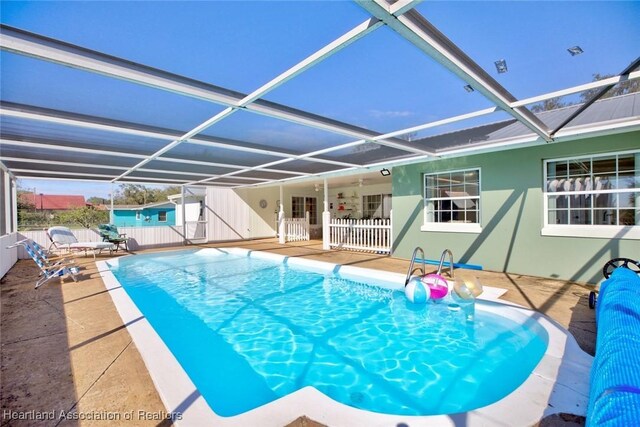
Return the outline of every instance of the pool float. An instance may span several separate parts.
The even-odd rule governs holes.
[[[448,293],[448,284],[445,278],[438,274],[428,274],[421,277],[421,281],[430,289],[430,298],[434,300],[438,300],[444,298]]]
[[[470,280],[466,280],[456,279],[453,290],[457,296],[464,300],[473,300],[480,295],[483,291],[482,285],[480,283],[477,278]]]
[[[425,304],[431,295],[431,291],[429,287],[423,282],[421,277],[412,277],[409,281],[405,287],[405,296],[411,303],[416,304]]]

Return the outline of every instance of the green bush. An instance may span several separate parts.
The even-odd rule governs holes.
[[[37,230],[54,226],[65,226],[71,228],[77,227],[86,228],[95,228],[99,224],[109,222],[109,212],[105,211],[97,210],[92,207],[83,207],[81,208],[53,213],[45,212],[37,212],[22,210],[18,210],[18,227],[19,231]]]

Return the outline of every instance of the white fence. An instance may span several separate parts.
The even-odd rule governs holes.
[[[392,236],[391,219],[360,220],[356,219],[331,219],[329,223],[329,244],[330,248],[381,253],[390,253],[392,245]]]
[[[125,234],[128,239],[128,249],[135,250],[168,246],[178,246],[183,244],[184,237],[181,226],[159,226],[153,227],[118,227],[119,233]],[[25,231],[17,233],[17,240],[28,238],[33,240],[45,248],[50,247],[50,241],[46,235],[45,230],[36,230],[34,231]],[[71,229],[73,233],[80,242],[100,242],[102,239],[96,230],[90,229]],[[21,260],[30,258],[23,248],[18,248],[18,256]]]
[[[309,225],[309,218],[307,213],[307,218],[284,218],[284,228],[285,242],[294,241],[306,241],[310,240]]]

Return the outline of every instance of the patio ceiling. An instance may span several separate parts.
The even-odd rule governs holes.
[[[0,43],[3,53],[3,81],[13,90],[3,90],[0,105],[0,163],[17,178],[91,180],[111,182],[234,187],[263,185],[372,172],[385,166],[563,140],[587,135],[640,127],[640,108],[635,95],[598,101],[605,91],[622,82],[640,78],[638,51],[621,52],[628,60],[619,75],[519,99],[421,13],[431,12],[418,1],[402,0],[396,2],[355,0],[361,10],[344,12],[350,22],[365,16],[358,24],[312,53],[248,94],[3,24],[0,29]],[[470,91],[469,101],[459,101],[459,94],[451,94],[454,115],[441,116],[442,102],[428,105],[430,120],[391,131],[377,132],[359,118],[355,123],[273,101],[287,98],[312,71],[315,79],[330,77],[330,67],[320,68],[334,56],[357,55],[376,46],[358,44],[377,37],[395,48],[399,35],[405,49],[418,70],[425,72],[424,80],[442,76],[436,83]],[[534,114],[529,107],[544,100],[574,96],[597,88],[603,88],[583,105]],[[132,105],[144,98],[152,111],[110,102],[109,92],[125,93]],[[71,109],[72,100],[64,104],[64,82],[73,81],[81,111]],[[17,86],[46,84],[50,79],[51,91],[21,91]],[[137,122],[127,116],[127,107],[145,119]],[[405,112],[379,111],[381,116]],[[327,100],[325,111],[336,107]],[[237,28],[238,33],[251,28]]]

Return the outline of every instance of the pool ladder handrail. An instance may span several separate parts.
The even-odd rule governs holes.
[[[447,253],[449,256],[449,264],[450,269],[449,274],[450,278],[454,278],[454,268],[453,255],[451,250],[447,249],[446,249],[442,252],[441,256],[436,274],[440,275],[443,267],[445,256]]]
[[[421,261],[422,259],[422,266],[417,268],[422,269],[422,276],[426,275],[426,271],[425,256],[423,249],[420,247],[416,247],[413,252],[410,263],[409,269],[406,276],[405,283],[405,287],[406,287],[414,271],[414,265],[418,251],[421,252],[422,256]]]

